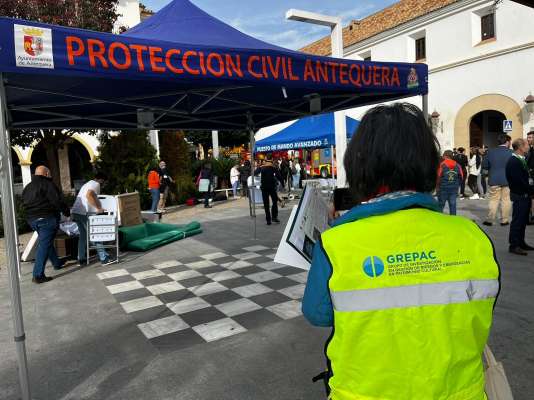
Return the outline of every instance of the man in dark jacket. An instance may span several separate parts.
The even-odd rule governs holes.
[[[456,155],[454,155],[453,160],[457,162],[459,165],[462,171],[462,178],[460,182],[460,194],[462,197],[466,197],[465,194],[465,187],[467,176],[467,167],[469,160],[466,154],[465,153],[465,148],[461,147],[459,147],[457,151]]]
[[[278,206],[277,183],[282,182],[282,178],[279,169],[273,166],[272,159],[268,158],[261,166],[256,169],[254,175],[261,175],[261,188],[262,194],[266,217],[267,225],[271,225],[271,221],[279,224],[278,215]],[[272,213],[270,209],[269,197],[272,201]]]
[[[39,242],[36,254],[32,281],[38,284],[50,281],[53,278],[45,276],[45,267],[48,259],[52,262],[54,269],[58,270],[62,268],[64,264],[58,257],[54,245],[54,240],[59,227],[60,213],[70,217],[70,210],[63,200],[61,192],[52,181],[49,169],[43,166],[38,166],[32,179],[31,183],[26,186],[22,195],[28,223],[34,231],[38,233]]]
[[[529,150],[529,145],[525,139],[516,139],[513,143],[513,147],[514,153],[507,163],[506,168],[506,175],[510,189],[510,197],[513,204],[513,213],[509,236],[509,251],[514,254],[523,255],[528,255],[527,250],[534,250],[534,248],[525,243],[525,231],[527,224],[532,201],[531,198],[534,194],[534,189],[525,157]]]
[[[499,146],[489,150],[487,156],[484,160],[482,165],[482,169],[487,170],[489,175],[488,184],[489,211],[487,220],[482,223],[488,226],[492,226],[497,214],[498,207],[501,206],[501,226],[509,225],[509,218],[511,205],[510,200],[509,189],[505,171],[508,160],[512,157],[512,152],[510,149],[511,137],[505,134],[500,134],[497,139]]]

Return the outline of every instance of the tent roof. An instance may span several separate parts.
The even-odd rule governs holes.
[[[203,12],[187,0],[174,0],[157,14],[122,35],[116,35],[0,17],[0,71],[5,81],[9,128],[106,129],[143,128],[156,129],[241,129],[252,126],[259,128],[310,115],[311,105],[322,113],[428,93],[428,67],[423,64],[368,62],[312,56],[267,44],[242,33]]]
[[[243,33],[208,14],[187,0],[174,0],[154,15],[125,32],[123,36],[166,41],[185,44],[224,47],[244,49],[256,49],[284,51],[288,50],[259,40]]]
[[[293,122],[292,124],[265,138],[257,141],[255,151],[261,152],[265,152],[289,150],[305,148],[320,148],[335,145],[335,126],[333,113],[329,113],[315,116],[306,117]],[[346,127],[347,137],[351,138],[359,125],[359,121],[346,116]]]

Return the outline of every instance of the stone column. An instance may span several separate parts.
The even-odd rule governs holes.
[[[20,162],[23,184],[24,187],[30,183],[31,181],[31,162],[23,161]]]
[[[159,137],[159,131],[157,130],[150,130],[149,133],[149,140],[156,150],[157,154],[157,155],[158,160],[160,156]]]
[[[70,166],[68,154],[68,144],[64,144],[63,147],[58,149],[58,158],[59,168],[60,174],[61,188],[64,193],[69,193],[72,191],[70,170]]]

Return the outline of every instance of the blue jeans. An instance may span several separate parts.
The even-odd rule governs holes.
[[[150,192],[152,196],[152,202],[151,209],[149,209],[153,212],[156,212],[160,198],[160,190],[158,189],[150,189]]]
[[[236,198],[237,196],[237,190],[239,183],[238,181],[237,181],[232,184],[233,198]]]
[[[41,218],[30,221],[30,225],[33,230],[37,232],[39,241],[36,253],[35,262],[33,272],[33,277],[38,278],[43,277],[47,260],[51,261],[54,267],[60,267],[62,264],[57,255],[54,245],[54,241],[59,225],[58,219],[55,217],[49,217],[45,218]]]
[[[449,209],[450,215],[456,215],[456,204],[458,192],[457,187],[452,189],[441,189],[438,194],[439,206],[443,212],[446,202],[450,203],[449,204]]]
[[[79,232],[78,251],[78,260],[81,262],[87,262],[87,231],[88,219],[87,215],[76,214],[72,214],[72,219],[77,224]],[[109,257],[103,246],[100,242],[96,244],[98,257],[101,262],[103,262]]]

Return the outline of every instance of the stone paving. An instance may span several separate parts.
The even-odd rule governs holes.
[[[30,369],[34,399],[140,399],[221,400],[324,399],[322,384],[311,384],[311,378],[324,368],[323,345],[330,330],[311,327],[300,314],[298,303],[302,295],[305,272],[275,264],[272,258],[285,224],[266,226],[262,211],[258,211],[256,240],[246,200],[238,200],[218,204],[213,209],[183,208],[164,217],[167,222],[181,223],[194,219],[202,221],[204,232],[200,235],[143,254],[129,253],[120,264],[107,267],[69,268],[64,271],[49,271],[57,279],[44,285],[31,285],[31,264],[23,265],[22,292]],[[525,258],[507,254],[507,228],[495,226],[485,229],[494,242],[502,270],[502,289],[495,312],[495,320],[490,342],[496,354],[504,364],[517,399],[534,399],[534,313],[533,308],[534,254]],[[0,273],[0,399],[17,400],[18,389],[15,354],[12,341],[11,314],[5,268]],[[460,201],[460,213],[478,221],[484,216],[485,201]],[[534,229],[529,226],[528,239],[534,244]],[[288,208],[281,211],[282,223],[288,218]],[[451,240],[462,240],[451,233]]]

